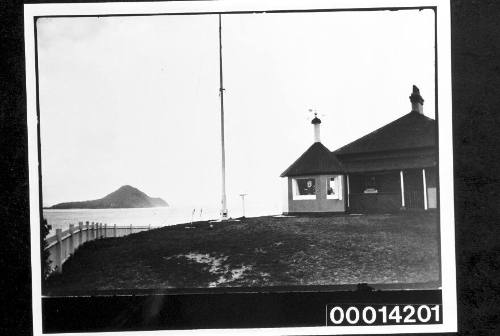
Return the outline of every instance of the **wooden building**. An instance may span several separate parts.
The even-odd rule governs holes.
[[[411,112],[392,122],[332,152],[320,142],[320,120],[316,116],[312,121],[314,128],[314,143],[280,176],[288,179],[288,203],[285,213],[320,213],[343,212],[359,213],[368,212],[390,212],[411,209],[433,210],[438,207],[436,122],[423,114],[423,100],[417,87],[413,85],[413,91],[410,97],[412,108]]]

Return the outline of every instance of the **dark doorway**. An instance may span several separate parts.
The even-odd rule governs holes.
[[[404,183],[405,203],[405,207],[409,209],[424,209],[423,178],[422,174],[422,170],[418,169],[412,170],[404,170]]]

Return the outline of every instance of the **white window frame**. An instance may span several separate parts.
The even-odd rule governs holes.
[[[299,178],[292,178],[292,194],[293,200],[315,200],[316,198],[317,189],[315,190],[316,192],[314,195],[299,195],[298,192],[298,187],[297,180],[303,179],[308,180],[312,179],[315,180],[315,189],[316,187],[316,180],[315,178],[301,177]]]
[[[328,176],[326,182],[326,198],[328,199],[339,200],[343,200],[343,175],[331,175],[333,176]],[[337,180],[338,186],[338,193],[333,195],[328,195],[328,189],[330,186],[330,181],[332,178]]]

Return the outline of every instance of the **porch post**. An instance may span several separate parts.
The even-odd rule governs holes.
[[[404,181],[403,170],[401,170],[400,173],[401,190],[401,203],[403,208],[405,207],[405,203],[404,186]]]
[[[428,209],[427,196],[426,178],[425,169],[422,169],[423,186],[424,202],[424,209],[426,210]]]
[[[349,209],[350,205],[350,192],[349,179],[349,175],[346,175],[347,179],[347,206]]]

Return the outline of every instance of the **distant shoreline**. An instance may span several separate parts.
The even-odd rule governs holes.
[[[100,208],[60,208],[46,207],[42,207],[42,210],[109,210],[128,209],[145,209],[164,208],[169,208],[170,206],[171,205],[167,205],[165,206],[143,207],[120,207],[112,208],[114,207]]]
[[[124,185],[111,193],[101,198],[92,200],[64,202],[51,206],[50,208],[55,209],[102,209],[131,208],[140,208],[144,207],[149,208],[170,206],[167,202],[158,197],[151,197],[138,189],[129,185]]]

